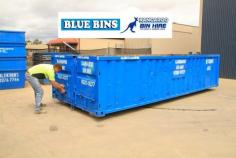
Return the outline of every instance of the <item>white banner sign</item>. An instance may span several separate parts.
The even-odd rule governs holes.
[[[58,15],[58,37],[61,38],[172,38],[172,20],[169,14],[162,14],[153,12],[123,13],[99,12],[60,12]]]

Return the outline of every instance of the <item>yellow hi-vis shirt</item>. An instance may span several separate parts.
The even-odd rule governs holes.
[[[48,64],[38,64],[40,65],[36,65],[32,67],[29,70],[28,68],[28,72],[30,75],[39,79],[44,79],[46,78],[50,80],[51,81],[55,81],[55,72],[53,66],[54,65]]]

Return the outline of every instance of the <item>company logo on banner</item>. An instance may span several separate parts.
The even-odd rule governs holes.
[[[172,38],[172,20],[169,15],[165,14],[155,13],[151,12],[125,13],[96,12],[61,12],[58,16],[58,37],[61,38]]]

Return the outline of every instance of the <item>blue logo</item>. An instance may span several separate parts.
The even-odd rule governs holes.
[[[138,27],[140,31],[147,30],[166,30],[169,19],[166,17],[138,17],[140,18],[134,17],[134,21],[132,21],[132,22],[128,24],[127,28],[123,31],[120,33],[124,33],[129,30],[133,33],[137,32],[133,29],[137,26],[137,22],[139,24]]]
[[[84,31],[115,31],[120,30],[120,19],[114,18],[115,19],[107,18],[103,18],[101,19],[61,19],[61,30],[64,31],[71,31],[75,30]]]
[[[135,26],[136,27],[138,20],[138,18],[136,17],[134,17],[134,21],[130,23],[129,24],[125,30],[120,33],[122,33],[126,32],[129,28],[131,32],[134,33],[136,32],[133,30]]]

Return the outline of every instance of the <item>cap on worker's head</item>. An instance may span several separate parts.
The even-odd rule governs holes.
[[[62,70],[62,65],[60,64],[55,64],[54,67],[54,69],[61,70]]]

